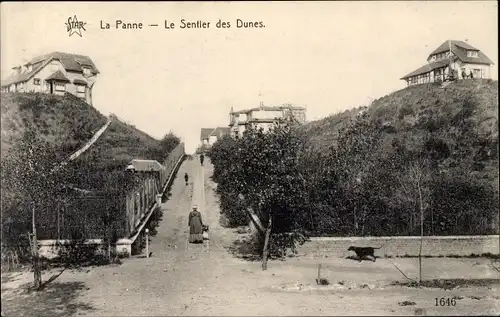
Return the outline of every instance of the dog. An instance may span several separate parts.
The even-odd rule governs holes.
[[[209,238],[208,239],[209,226],[207,225],[202,225],[202,230],[203,238],[204,240],[208,240]]]
[[[346,250],[350,251],[354,251],[355,252],[357,256],[359,261],[361,262],[364,257],[368,257],[368,256],[373,258],[373,262],[377,261],[376,260],[376,258],[374,254],[375,249],[379,249],[383,247],[383,245],[377,248],[371,247],[359,247],[351,246]]]

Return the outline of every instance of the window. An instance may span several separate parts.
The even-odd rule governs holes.
[[[60,83],[55,83],[54,86],[55,86],[55,90],[58,91],[66,91],[66,84]]]
[[[40,79],[38,78],[34,78],[34,85],[40,85]]]
[[[84,85],[77,84],[76,87],[77,97],[84,98],[85,98],[85,94],[86,86]]]
[[[86,75],[91,75],[91,73],[90,68],[86,67],[83,67],[83,74]]]
[[[467,57],[478,57],[478,52],[476,51],[469,51],[471,50],[467,51]]]
[[[33,70],[33,66],[31,65],[27,65],[27,71],[30,72]]]
[[[86,89],[85,85],[76,85],[77,92],[80,93],[85,93],[85,87]]]

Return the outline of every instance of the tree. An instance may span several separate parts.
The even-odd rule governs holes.
[[[397,178],[398,181],[396,190],[398,198],[409,203],[410,206],[414,206],[413,210],[418,210],[420,222],[420,242],[418,258],[419,260],[419,282],[422,282],[422,250],[424,234],[424,227],[425,213],[431,204],[432,192],[433,165],[432,154],[427,151],[420,149],[413,151],[409,150],[406,146],[398,144],[396,151],[397,154],[392,157],[393,162],[397,162],[393,166],[394,172],[398,175]],[[412,211],[409,232],[411,234],[415,225],[415,218]]]
[[[234,205],[227,206],[225,202],[234,202],[236,197],[240,195],[244,197],[247,207],[254,211],[262,224],[266,227],[265,234],[258,237],[261,244],[264,271],[267,267],[267,263],[270,247],[273,243],[273,236],[300,229],[299,220],[301,216],[301,209],[304,204],[303,181],[298,177],[299,163],[297,156],[302,141],[291,124],[286,122],[277,125],[265,134],[262,129],[249,128],[241,139],[224,138],[213,146],[209,153],[210,158],[214,165],[214,178],[218,183],[218,191],[221,196],[221,206],[224,212],[231,215],[247,220],[246,208],[233,213]],[[298,235],[291,235],[293,240]]]
[[[56,191],[60,175],[55,168],[55,150],[46,142],[37,138],[33,131],[28,129],[19,143],[14,147],[9,152],[2,170],[2,189],[8,192],[3,195],[5,210],[2,214],[2,218],[10,219],[10,228],[1,228],[10,232],[9,240],[15,238],[16,230],[19,236],[26,232],[18,232],[19,228],[25,230],[30,227],[30,222],[32,229],[32,260],[34,275],[34,283],[35,289],[39,289],[42,285],[37,242],[37,227],[38,217],[44,217],[48,209],[48,204]]]
[[[342,188],[347,205],[352,211],[352,225],[351,235],[364,235],[365,231],[365,223],[367,216],[367,209],[364,203],[365,186],[363,184],[368,176],[372,173],[374,164],[378,158],[377,153],[380,142],[380,129],[371,123],[367,114],[359,114],[350,124],[340,130],[336,146],[332,147],[329,159],[331,165],[335,166],[335,172],[338,181],[338,185]]]
[[[160,140],[160,145],[161,149],[163,152],[164,157],[167,157],[170,152],[179,144],[180,144],[181,139],[177,136],[171,131],[169,133],[165,134],[161,141]]]

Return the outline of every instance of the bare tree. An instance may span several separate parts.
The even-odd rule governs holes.
[[[399,193],[403,199],[404,199],[412,205],[418,207],[420,222],[420,242],[418,260],[419,258],[419,282],[422,282],[422,253],[424,234],[424,226],[425,212],[429,206],[430,196],[429,182],[430,176],[429,161],[425,158],[418,158],[409,163],[399,178]],[[411,220],[410,227],[410,231],[412,231],[414,227],[414,215],[410,215]]]

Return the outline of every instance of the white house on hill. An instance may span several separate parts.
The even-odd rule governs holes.
[[[452,40],[448,40],[443,43],[428,55],[427,61],[428,63],[401,78],[406,81],[408,86],[446,80],[452,75],[455,79],[476,78],[491,78],[491,66],[493,63],[483,52],[467,43],[462,41]]]
[[[41,92],[50,94],[63,95],[67,92],[85,100],[88,104],[92,104],[92,90],[99,72],[92,60],[88,56],[59,52],[55,52],[36,57],[25,64],[17,66],[12,68],[12,72],[9,77],[2,81],[1,87],[3,92]]]
[[[261,128],[265,131],[267,131],[278,122],[278,121],[291,115],[300,123],[305,123],[306,119],[306,108],[293,106],[289,104],[281,106],[264,106],[262,102],[259,107],[237,111],[230,110],[230,122],[229,124],[231,136],[236,137],[242,136],[245,131],[250,127],[257,128]]]

